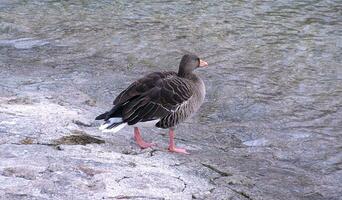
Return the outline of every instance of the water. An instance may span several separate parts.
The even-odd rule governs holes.
[[[86,1],[11,1],[1,0],[0,5],[0,89],[2,98],[35,93],[35,98],[43,98],[43,94],[48,94],[73,107],[82,109],[78,94],[85,95],[98,102],[96,112],[108,108],[114,96],[136,78],[151,71],[176,70],[181,56],[188,52],[195,53],[209,63],[209,67],[198,71],[206,83],[207,93],[205,102],[196,116],[179,127],[179,139],[183,140],[185,145],[192,143],[195,152],[191,159],[197,159],[198,163],[205,161],[248,178],[254,184],[228,184],[224,177],[218,178],[215,184],[223,190],[243,190],[250,198],[273,199],[339,199],[341,195],[342,165],[342,109],[342,5],[340,1],[232,1],[228,3],[224,1]],[[213,198],[223,192],[218,189],[212,191]],[[63,93],[71,91],[70,95]],[[94,116],[99,113],[90,113]]]

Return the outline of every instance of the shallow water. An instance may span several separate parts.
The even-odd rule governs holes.
[[[179,127],[179,138],[198,145],[194,157],[213,163],[220,167],[248,177],[254,183],[243,188],[250,198],[273,199],[337,199],[341,197],[342,137],[342,5],[340,1],[232,1],[228,3],[224,1],[86,1],[18,1],[0,0],[0,97],[31,96],[33,105],[36,98],[56,99],[64,105],[79,109],[83,108],[81,104],[84,95],[97,102],[95,108],[89,109],[89,119],[108,107],[115,95],[137,77],[152,71],[167,70],[176,70],[181,56],[188,52],[195,53],[208,62],[209,68],[197,70],[206,83],[207,93],[205,102],[196,116]],[[226,180],[214,183],[227,190],[235,190]],[[0,127],[0,131],[11,132],[5,127]],[[30,137],[36,135],[32,130]],[[215,189],[212,194],[214,199]]]

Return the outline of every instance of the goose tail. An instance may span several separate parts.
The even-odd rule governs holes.
[[[128,124],[124,122],[123,123],[122,118],[111,118],[107,120],[98,128],[103,132],[110,132],[115,133],[122,129],[123,128]]]

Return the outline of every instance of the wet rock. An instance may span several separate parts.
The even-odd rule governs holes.
[[[252,140],[243,142],[244,145],[251,146],[264,146],[269,145],[269,141],[264,138],[262,138],[260,139]]]
[[[13,46],[14,48],[21,49],[29,49],[35,47],[37,47],[49,44],[49,42],[43,40],[39,40],[31,38],[19,38],[21,39],[9,40],[0,40],[0,46]]]

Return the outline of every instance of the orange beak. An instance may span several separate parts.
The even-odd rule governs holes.
[[[208,63],[202,60],[200,60],[200,64],[199,65],[200,67],[204,67],[208,66]]]

